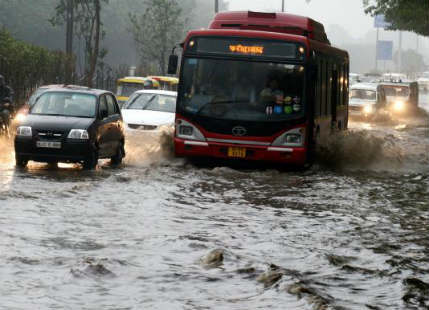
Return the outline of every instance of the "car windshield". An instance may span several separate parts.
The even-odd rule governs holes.
[[[386,85],[382,87],[385,89],[386,96],[391,97],[408,97],[410,92],[410,90],[408,87],[404,86],[394,86]]]
[[[120,83],[118,86],[117,92],[117,96],[121,96],[128,97],[136,91],[141,90],[145,88],[143,83]]]
[[[134,94],[127,103],[123,109],[147,110],[165,112],[175,113],[176,103],[176,96],[171,96],[159,94],[147,93],[143,93],[139,94]]]
[[[30,97],[28,101],[28,104],[30,107],[33,106],[36,101],[36,100],[38,97],[39,96],[45,91],[46,91],[46,88],[38,88],[38,89],[34,91],[32,95]]]
[[[186,58],[184,64],[183,71],[183,89],[178,100],[178,111],[191,114],[227,120],[266,121],[279,121],[302,117],[304,113],[304,102],[303,98],[304,88],[304,67],[300,65],[287,64],[281,63],[226,59],[222,60],[191,58]]]
[[[40,96],[32,108],[30,113],[33,114],[50,115],[80,117],[95,117],[97,100],[96,96],[87,94],[66,92],[47,92]]]
[[[376,91],[361,89],[352,89],[350,93],[350,98],[353,99],[367,100],[374,101],[376,100]]]

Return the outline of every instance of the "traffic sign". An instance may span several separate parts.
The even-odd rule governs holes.
[[[374,27],[377,28],[383,28],[385,29],[391,26],[391,23],[385,21],[385,16],[382,14],[378,14],[380,15],[376,15],[374,21]]]
[[[377,52],[376,59],[379,60],[391,60],[393,59],[392,54],[393,56],[393,41],[378,41],[377,44]]]

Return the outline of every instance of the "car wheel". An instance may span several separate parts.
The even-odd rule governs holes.
[[[123,144],[121,141],[120,145],[119,145],[116,153],[115,156],[111,157],[111,164],[114,165],[119,165],[121,164],[124,157],[125,157],[125,153]]]
[[[21,168],[25,168],[26,167],[28,163],[28,159],[24,157],[17,155],[16,156],[16,166]]]
[[[92,153],[84,160],[83,167],[86,170],[91,170],[96,168],[98,161],[98,154],[96,151],[92,151]]]

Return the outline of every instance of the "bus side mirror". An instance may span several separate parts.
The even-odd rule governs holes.
[[[178,55],[172,54],[169,56],[168,69],[168,74],[175,75],[177,73],[178,61]]]

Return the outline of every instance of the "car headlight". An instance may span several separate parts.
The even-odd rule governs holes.
[[[402,101],[395,101],[393,105],[393,109],[397,112],[400,112],[404,110],[405,108],[405,103]]]
[[[32,135],[32,128],[28,126],[20,126],[18,127],[17,128],[16,135],[19,136],[24,136],[31,137]]]
[[[284,133],[275,139],[275,140],[272,144],[272,146],[303,146],[305,139],[305,128],[295,128]]]
[[[26,114],[19,112],[21,113],[19,113],[15,116],[15,120],[20,123],[21,122],[25,120],[26,118]]]
[[[367,114],[373,113],[373,109],[374,110],[372,105],[366,105],[365,107],[364,105],[363,112]]]
[[[70,139],[74,139],[87,140],[89,139],[89,135],[87,131],[88,130],[78,129],[72,129],[69,134],[68,137]]]

